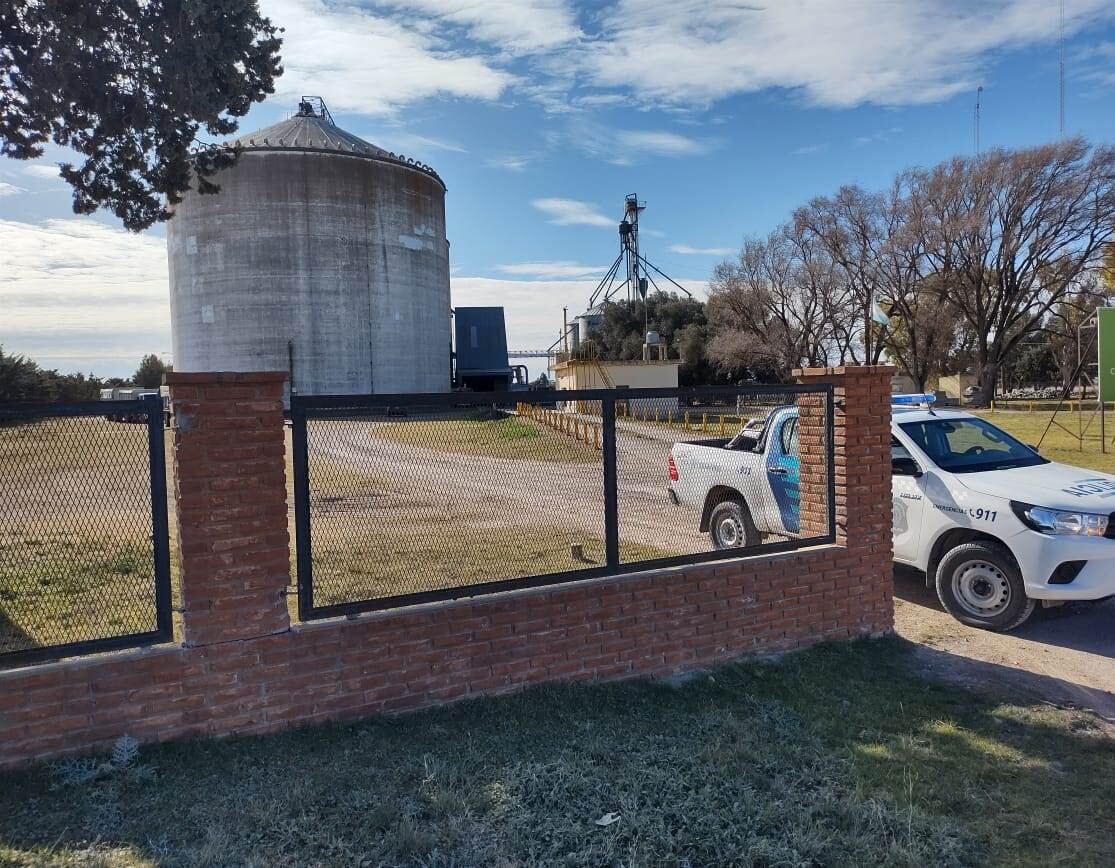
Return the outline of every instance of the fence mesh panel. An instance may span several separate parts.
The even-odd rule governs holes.
[[[322,607],[419,594],[501,580],[587,569],[604,564],[604,519],[599,431],[580,424],[579,431],[563,435],[535,418],[489,407],[437,408],[411,406],[404,411],[378,407],[342,417],[310,419],[306,422],[314,607]]]
[[[644,560],[641,543],[652,540],[670,556],[689,555],[722,548],[750,547],[825,535],[828,522],[825,396],[790,392],[758,394],[742,391],[695,399],[660,397],[619,402],[616,412],[617,477],[620,560],[626,563]],[[802,428],[810,431],[805,471],[808,497],[802,499]]]
[[[6,416],[0,407],[0,664],[49,655],[54,647],[76,654],[95,643],[151,634],[169,623],[169,609],[161,621],[157,574],[164,574],[153,540],[151,459],[147,418],[137,407],[133,421],[111,421],[101,416],[77,415],[56,417]],[[165,475],[162,482],[165,531]]]
[[[406,399],[398,407],[336,404],[343,399],[298,399],[295,403],[294,461],[301,617],[318,617],[528,584],[553,582],[636,569],[638,565],[733,556],[738,550],[830,536],[831,453],[827,429],[831,396],[827,391],[678,390],[625,400],[595,392],[526,394],[502,399],[502,404],[454,406],[455,395]],[[614,453],[607,433],[614,418]]]

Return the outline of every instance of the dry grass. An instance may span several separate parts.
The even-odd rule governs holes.
[[[29,424],[0,427],[0,650],[13,650],[149,631],[155,627],[153,564],[147,430],[144,425],[120,424],[95,417],[51,419]],[[172,581],[177,589],[176,558],[172,558]],[[171,459],[168,448],[168,480]]]
[[[383,522],[368,522],[344,532],[322,533],[313,544],[315,604],[325,605],[473,585],[485,582],[593,568],[604,565],[604,545],[601,537],[566,528],[488,522],[493,525],[486,532],[448,520],[439,525],[425,524],[417,529]],[[648,546],[629,544],[623,548],[627,559],[648,559],[666,557],[673,553]],[[582,557],[574,557],[572,546],[581,546]]]
[[[1115,750],[1086,717],[1046,707],[1029,707],[919,679],[897,640],[817,648],[770,664],[731,665],[682,684],[637,682],[592,686],[548,686],[517,696],[471,702],[396,719],[381,718],[263,737],[180,743],[143,749],[134,764],[91,781],[71,762],[0,777],[0,864],[42,866],[348,866],[603,866],[823,865],[828,866],[1115,865],[1115,808],[1110,797]],[[617,822],[601,827],[595,821],[613,812]]]
[[[1045,435],[1040,450],[1043,456],[1054,461],[1109,473],[1115,473],[1115,413],[1108,413],[1107,424],[1108,445],[1106,454],[1102,450],[1102,441],[1100,437],[1100,419],[1089,411],[1080,414],[1068,412],[1057,413],[1056,424],[1046,431],[1053,414],[1048,412],[997,411],[993,412],[978,412],[979,415],[1026,443],[1036,446]],[[1083,429],[1084,433],[1083,441],[1074,436]]]
[[[467,418],[457,418],[407,421],[384,423],[371,429],[372,437],[412,447],[450,453],[513,460],[531,460],[567,463],[601,463],[600,453],[592,447],[531,421],[512,416],[488,418],[474,414]]]

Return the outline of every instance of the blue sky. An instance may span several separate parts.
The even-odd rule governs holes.
[[[290,113],[299,94],[321,94],[340,126],[373,142],[432,164],[446,181],[454,304],[506,304],[511,342],[520,347],[546,346],[556,333],[563,304],[580,307],[615,254],[624,194],[635,192],[646,202],[643,245],[651,260],[700,294],[713,266],[749,234],[766,233],[806,199],[849,183],[881,188],[904,166],[930,164],[973,149],[972,109],[976,86],[983,85],[982,147],[1035,145],[1058,137],[1058,1],[1052,0],[777,0],[729,3],[664,0],[575,3],[565,0],[390,0],[338,3],[328,0],[261,0],[262,11],[287,28],[282,79],[276,93],[241,122],[242,132],[263,127]],[[51,366],[128,374],[141,354],[170,350],[163,230],[137,236],[124,232],[110,215],[76,218],[53,164],[63,155],[53,152],[35,165],[0,160],[0,344]],[[1115,1],[1066,0],[1066,132],[1105,142],[1115,140]]]

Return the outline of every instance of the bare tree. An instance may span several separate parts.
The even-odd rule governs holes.
[[[762,239],[746,239],[737,262],[726,262],[717,267],[710,288],[709,321],[712,338],[709,355],[724,372],[745,368],[783,379],[794,366],[827,364],[834,339],[828,312],[833,305],[834,265],[825,252],[809,238],[796,231],[793,225],[786,225]]]
[[[1115,148],[1091,148],[1080,138],[1026,150],[990,152],[976,159],[958,158],[933,168],[910,173],[910,196],[918,201],[920,230],[933,271],[944,281],[951,299],[974,334],[982,404],[991,402],[1002,363],[1025,337],[1038,329],[1052,308],[1061,302],[1085,273],[1099,266],[1115,220]]]
[[[870,326],[873,302],[880,297],[880,257],[887,240],[882,197],[865,191],[856,186],[843,186],[831,197],[818,197],[794,212],[793,223],[796,232],[813,239],[823,248],[839,268],[843,278],[837,282],[842,290],[831,298],[831,313],[840,315],[840,321],[833,324],[844,339],[844,351],[856,361],[852,339],[853,324],[859,325],[865,359],[870,363],[878,363],[884,351],[883,329]]]

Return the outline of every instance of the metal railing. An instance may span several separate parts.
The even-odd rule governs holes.
[[[158,395],[143,399],[60,404],[0,404],[0,667],[147,644],[171,638],[171,592],[163,405]]]
[[[502,591],[830,543],[835,539],[835,486],[833,466],[833,399],[831,386],[803,386],[293,397],[291,404],[299,617],[305,620]],[[749,418],[756,421],[737,438]]]

